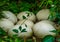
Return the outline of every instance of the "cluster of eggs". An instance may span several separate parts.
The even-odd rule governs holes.
[[[56,35],[56,33],[50,31],[56,30],[55,25],[54,27],[55,23],[49,20],[48,19],[48,18],[50,14],[50,13],[49,9],[43,9],[39,11],[36,15],[32,12],[27,11],[21,12],[18,14],[17,15],[17,16],[11,12],[9,11],[3,11],[3,14],[2,14],[5,18],[0,19],[0,26],[4,31],[8,33],[9,36],[17,35],[17,37],[21,37],[22,38],[27,37],[25,38],[32,37],[32,35],[34,35],[39,38],[42,38],[46,36],[47,35],[57,36]],[[37,21],[38,21],[38,22],[37,23]]]

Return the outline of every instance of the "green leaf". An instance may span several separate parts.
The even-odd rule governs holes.
[[[56,13],[55,12],[51,12],[48,18],[49,20],[54,21],[56,17]]]
[[[16,34],[14,35],[13,36],[13,37],[17,37],[19,35]]]
[[[17,29],[13,29],[14,32],[17,33],[18,33],[18,30]]]
[[[19,29],[21,32],[22,27],[20,25]]]
[[[49,31],[57,34],[58,34],[58,31],[56,30],[51,30],[53,31]]]
[[[6,33],[1,27],[0,30],[0,36],[6,35]]]
[[[23,19],[26,19],[25,15],[24,17],[23,15]]]
[[[21,39],[19,38],[15,38],[15,42],[21,42]]]
[[[43,42],[55,42],[55,38],[51,35],[48,35],[44,37],[42,41]]]
[[[57,33],[57,30],[53,30],[49,32]]]
[[[26,23],[25,26],[27,27]]]
[[[22,29],[21,33],[22,32],[27,32],[26,29]]]

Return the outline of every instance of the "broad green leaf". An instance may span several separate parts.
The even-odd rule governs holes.
[[[57,30],[53,30],[49,32],[57,33],[55,34],[58,35],[59,34]]]
[[[44,37],[42,41],[43,42],[55,42],[55,38],[51,35],[48,35]]]
[[[13,29],[14,32],[17,33],[18,33],[18,30],[17,29]]]
[[[27,32],[26,29],[22,29],[21,33],[22,32]]]
[[[49,32],[57,33],[57,30],[53,30]]]
[[[53,1],[52,0],[48,0],[48,2],[51,6],[53,3]]]
[[[22,29],[21,25],[19,28],[20,32]]]
[[[6,35],[6,33],[1,27],[0,30],[0,36]]]

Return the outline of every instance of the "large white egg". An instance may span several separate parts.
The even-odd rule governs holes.
[[[35,17],[34,13],[27,11],[23,11],[25,12],[20,12],[17,16],[18,19],[21,20],[27,19],[32,21],[35,22],[36,21],[36,17]]]
[[[50,13],[49,9],[43,9],[39,11],[36,15],[37,19],[40,20],[44,20],[48,19],[48,18],[50,14]]]
[[[11,29],[14,25],[13,22],[12,22],[9,20],[4,18],[0,20],[0,26],[3,30],[7,32],[10,27]]]
[[[47,35],[57,36],[55,35],[57,34],[51,31],[56,31],[55,27],[51,24],[50,23],[46,23],[41,21],[41,22],[36,23],[33,28],[34,35],[38,37],[39,38],[43,38]]]
[[[8,19],[14,23],[18,22],[17,21],[17,18],[12,12],[8,11],[3,11],[3,16]]]

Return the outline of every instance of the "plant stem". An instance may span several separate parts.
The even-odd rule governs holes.
[[[39,7],[39,8],[43,6],[41,5],[43,5],[45,0],[43,0],[40,6]]]
[[[24,42],[26,42],[26,37],[24,37]]]
[[[2,39],[0,37],[0,42],[2,42]]]
[[[46,9],[48,5],[48,2],[46,2]]]
[[[36,42],[42,42],[40,38],[36,38]]]
[[[36,39],[33,35],[32,40],[33,38],[33,42],[36,42]]]
[[[14,42],[13,41],[10,37],[10,42]]]

